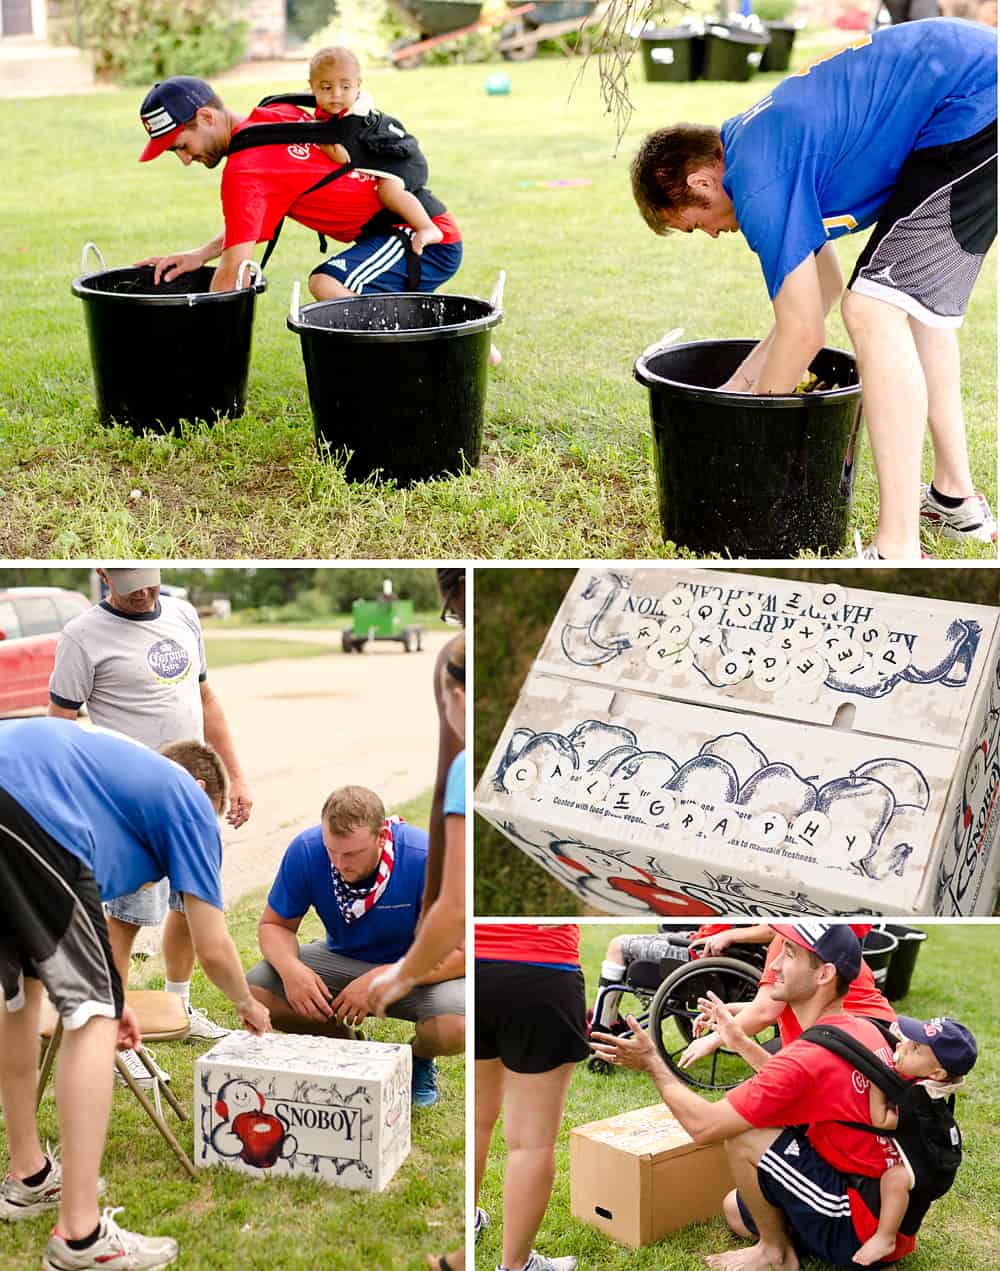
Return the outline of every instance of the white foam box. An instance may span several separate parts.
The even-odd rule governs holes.
[[[1000,875],[997,796],[1000,779],[1000,613],[996,608],[710,570],[651,567],[632,570],[581,569],[569,590],[477,787],[475,809],[587,904],[608,914],[677,916],[811,914],[990,915]]]
[[[407,1046],[280,1034],[258,1037],[236,1030],[195,1061],[195,1164],[202,1167],[221,1165],[260,1178],[306,1175],[345,1189],[383,1191],[410,1151],[411,1047]]]
[[[662,1103],[574,1128],[570,1134],[570,1203],[573,1216],[603,1232],[606,1236],[637,1249],[691,1223],[721,1215],[723,1198],[733,1185],[724,1143],[697,1146]]]

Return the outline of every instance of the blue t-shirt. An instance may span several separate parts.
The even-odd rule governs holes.
[[[997,32],[975,23],[936,18],[886,28],[783,80],[768,96],[740,116],[725,120],[721,132],[725,161],[723,188],[732,200],[741,232],[760,260],[772,301],[788,274],[829,239],[873,225],[905,161],[912,151],[970,138],[997,117]]]
[[[451,764],[447,775],[443,807],[444,815],[459,815],[464,816],[466,812],[465,776],[466,772],[465,751],[463,750],[456,755]]]
[[[152,750],[120,736],[85,730],[73,721],[47,718],[0,724],[0,785],[64,848],[91,868],[104,901],[127,894],[166,876],[176,890],[191,894],[222,910],[223,906],[220,879],[222,848],[218,825],[210,800],[186,770]]]
[[[375,905],[362,917],[346,924],[335,899],[330,861],[323,843],[320,825],[301,832],[288,846],[267,900],[270,908],[285,919],[301,918],[312,906],[325,926],[329,951],[372,963],[383,964],[399,960],[412,944],[423,898],[426,868],[428,832],[403,823],[392,826],[395,855],[393,872],[386,889]]]

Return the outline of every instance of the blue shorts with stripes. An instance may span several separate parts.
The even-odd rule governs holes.
[[[783,1212],[796,1249],[801,1257],[812,1255],[837,1267],[854,1267],[853,1257],[863,1242],[856,1233],[852,1218],[850,1193],[854,1193],[877,1220],[880,1204],[879,1181],[875,1179],[841,1173],[818,1154],[800,1127],[789,1127],[782,1131],[758,1162],[757,1180],[766,1201]],[[740,1214],[748,1230],[756,1236],[758,1230],[741,1196],[737,1193]]]
[[[327,274],[356,295],[407,291],[407,264],[405,246],[397,235],[378,235],[361,241],[333,256],[313,270],[313,274]],[[426,246],[420,257],[420,279],[415,291],[425,293],[434,292],[457,272],[462,260],[462,241],[450,243],[437,243]]]

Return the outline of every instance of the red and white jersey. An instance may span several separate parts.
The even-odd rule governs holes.
[[[757,1074],[727,1094],[728,1101],[743,1118],[756,1128],[807,1125],[807,1137],[821,1156],[841,1172],[877,1178],[900,1159],[892,1139],[838,1124],[841,1120],[872,1124],[869,1112],[869,1080],[840,1057],[812,1043],[798,1039],[772,1056]],[[815,1023],[836,1026],[868,1047],[891,1068],[893,1064],[893,1050],[872,1023],[853,1016],[842,1014],[823,1017]]]

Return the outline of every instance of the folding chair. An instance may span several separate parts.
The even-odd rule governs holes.
[[[187,1013],[180,995],[157,991],[140,990],[126,992],[126,1002],[137,1015],[143,1043],[180,1040],[187,1036],[190,1028]],[[161,1095],[181,1120],[188,1120],[187,1114],[168,1085],[158,1076],[154,1065],[143,1044],[136,1052],[153,1080],[154,1105],[115,1051],[115,1065],[126,1084],[159,1131],[192,1179],[197,1176],[196,1168],[164,1118],[161,1103]],[[39,1074],[36,1104],[40,1104],[63,1032],[63,1024],[47,996],[42,1007],[41,1035],[45,1043]]]

